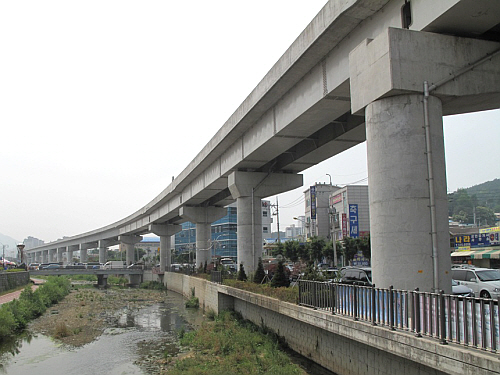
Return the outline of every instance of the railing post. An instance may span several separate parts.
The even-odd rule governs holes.
[[[357,293],[358,287],[355,285],[353,285],[353,312],[354,320],[357,321],[358,319],[358,313],[357,315],[358,309],[358,298]]]
[[[420,321],[421,323],[420,310],[420,299],[419,288],[415,288],[415,295],[414,308],[415,316],[414,314],[415,320],[415,329],[416,337],[422,337],[420,330],[421,330]]]
[[[495,324],[495,318],[494,320],[495,312],[495,304],[493,300],[490,300],[490,316],[489,314],[490,322],[490,332],[491,348],[491,352],[495,353],[497,348],[496,347],[496,338],[495,331],[496,333]],[[500,309],[500,305],[498,305],[499,307],[499,311]],[[500,297],[497,298],[500,300]]]
[[[317,303],[317,283],[313,281],[313,299],[312,304],[314,309],[316,310],[318,306]]]
[[[446,339],[446,327],[445,304],[444,291],[440,289],[439,296],[439,310],[440,322],[439,326],[440,330],[440,342],[443,346],[447,344]]]
[[[336,285],[335,283],[331,283],[330,285],[331,291],[331,299],[332,311],[332,315],[335,315],[336,297]]]
[[[302,305],[302,293],[301,280],[298,280],[298,302],[299,306]]]
[[[481,332],[481,350],[486,350],[486,339],[485,320],[485,307],[484,309],[485,303],[485,299],[481,299],[480,304],[480,312]],[[494,327],[490,327],[491,330]]]
[[[391,330],[395,330],[394,325],[394,305],[393,286],[391,285],[389,289],[389,329]]]
[[[375,303],[376,299],[375,292],[376,294],[375,288],[375,284],[372,284],[371,295],[371,321],[373,326],[376,326],[376,308]]]

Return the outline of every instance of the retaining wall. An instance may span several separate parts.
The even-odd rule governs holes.
[[[0,292],[2,292],[22,286],[28,284],[30,280],[29,272],[24,271],[20,272],[0,272]]]
[[[180,274],[168,272],[165,276],[166,288],[190,297],[193,290],[203,308],[210,308],[218,312],[227,309],[233,309],[249,320],[258,325],[263,325],[275,332],[285,340],[291,349],[309,358],[320,365],[340,375],[393,375],[397,374],[414,375],[439,375],[443,374],[468,375],[487,375],[500,374],[500,361],[497,355],[477,350],[471,350],[454,344],[442,345],[439,341],[424,337],[418,338],[406,332],[394,331],[347,318],[281,301],[271,298]]]

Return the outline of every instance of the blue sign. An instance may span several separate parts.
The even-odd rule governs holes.
[[[481,247],[488,246],[497,245],[500,239],[499,232],[493,232],[491,233],[482,233],[468,234],[456,235],[454,239],[455,239],[455,247],[467,247],[465,246],[474,247]]]
[[[349,217],[350,237],[353,238],[358,238],[359,236],[359,232],[358,211],[358,205],[356,204],[349,204]]]

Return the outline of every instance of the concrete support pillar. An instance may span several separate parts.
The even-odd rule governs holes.
[[[423,95],[411,94],[396,96],[377,100],[366,106],[366,125],[368,162],[371,240],[373,281],[378,287],[387,288],[392,285],[405,290],[412,290],[418,286],[420,290],[431,291],[436,287],[440,289],[451,289],[450,256],[448,225],[448,213],[441,100],[429,96],[429,116],[434,188],[434,197],[438,259],[433,258],[431,229],[430,194],[423,101]],[[432,285],[437,271],[438,285]]]
[[[42,263],[42,251],[37,251],[35,254],[35,259],[37,263]]]
[[[122,235],[118,237],[118,241],[120,242],[120,251],[124,250],[126,253],[126,264],[129,265],[134,263],[135,259],[135,244],[141,241],[142,240],[142,236],[129,235]]]
[[[204,266],[205,262],[209,263],[211,244],[211,224],[215,221],[220,219],[226,215],[227,209],[220,207],[193,207],[185,206],[180,209],[180,216],[196,224],[196,268]]]
[[[67,264],[72,264],[73,262],[73,253],[74,251],[78,251],[80,247],[78,246],[80,245],[71,245],[67,247]]]
[[[88,258],[87,249],[80,249],[80,262],[82,263],[86,263],[88,262]]]
[[[350,52],[349,63],[351,110],[353,114],[365,113],[368,159],[371,240],[373,280],[378,287],[412,290],[417,287],[424,291],[443,290],[447,293],[451,292],[451,273],[442,116],[494,108],[498,108],[500,89],[500,56],[494,54],[500,49],[500,43],[403,29],[388,28],[373,39],[367,39]]]
[[[48,252],[49,258],[49,262],[55,262],[56,260],[56,253],[57,249],[49,249]]]
[[[99,247],[99,263],[103,264],[106,263],[107,259],[107,247]]]
[[[106,263],[107,259],[107,251],[108,247],[113,246],[119,244],[118,240],[112,239],[108,239],[104,240],[100,240],[98,241],[99,255],[99,263],[103,264]]]
[[[169,224],[151,224],[148,229],[152,233],[160,237],[160,272],[163,273],[171,270],[171,239],[174,234],[181,231],[182,229],[181,225]]]
[[[57,261],[58,263],[62,263],[63,261],[63,254],[66,250],[66,247],[60,247],[58,248],[57,249]]]
[[[262,257],[263,247],[262,222],[262,216],[261,197],[248,197],[244,196],[237,198],[237,253],[238,265],[243,264],[247,273],[251,273],[255,271],[258,263],[258,259]]]
[[[252,273],[256,270],[258,262],[258,258],[262,256],[262,250],[263,246],[262,237],[262,217],[261,198],[281,193],[302,186],[303,180],[302,175],[290,174],[274,174],[251,172],[244,172],[238,171],[231,173],[228,177],[228,187],[233,197],[237,202],[237,254],[238,264],[243,264],[247,273]]]

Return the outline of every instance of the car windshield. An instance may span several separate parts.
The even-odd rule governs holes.
[[[459,285],[458,282],[452,279],[452,286],[456,286]]]
[[[369,280],[371,281],[372,279],[371,271],[369,270],[365,270],[366,275],[367,275]]]
[[[482,271],[476,271],[477,276],[478,276],[481,281],[496,281],[500,280],[500,272],[496,270],[484,270]]]

